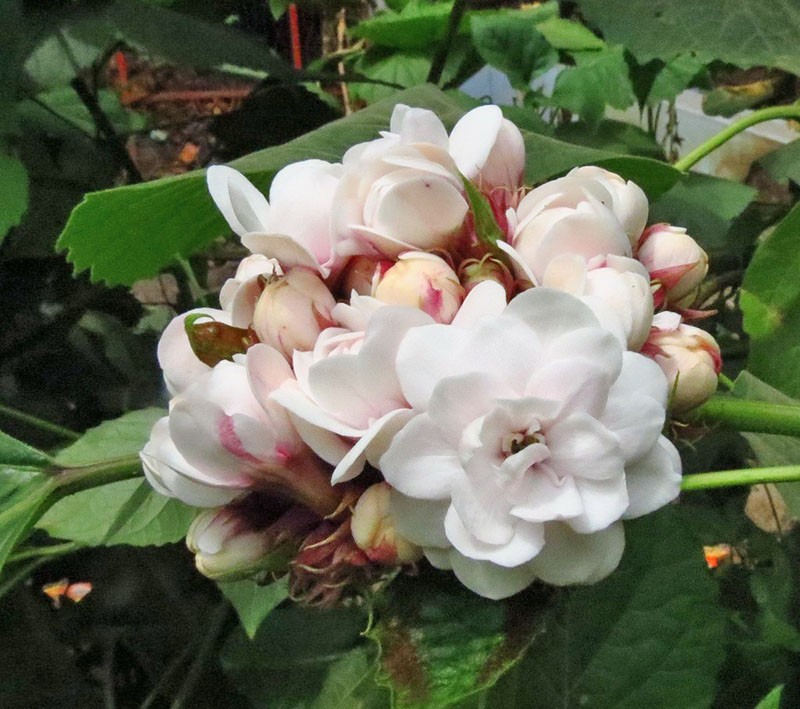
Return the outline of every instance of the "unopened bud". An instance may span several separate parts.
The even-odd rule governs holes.
[[[312,512],[299,507],[292,508],[277,518],[267,510],[259,512],[253,501],[257,496],[250,495],[242,502],[234,503],[220,508],[205,510],[197,516],[187,532],[186,541],[188,547],[195,555],[195,563],[198,570],[210,579],[230,581],[247,578],[260,574],[269,573],[279,576],[287,572],[291,561],[299,548],[305,534],[311,529],[318,519]]]
[[[638,258],[648,270],[652,280],[658,287],[655,293],[656,303],[681,309],[690,307],[697,296],[699,288],[708,270],[708,258],[706,253],[684,229],[666,224],[657,224],[648,228],[643,234],[639,244]]]
[[[459,269],[460,281],[467,294],[480,283],[489,280],[499,283],[505,289],[507,299],[510,300],[513,294],[515,283],[514,277],[507,267],[500,261],[487,256],[481,259],[470,259],[463,262]]]
[[[378,483],[370,487],[361,495],[354,509],[351,524],[352,536],[359,548],[363,550],[372,562],[387,565],[418,562],[422,555],[422,550],[399,535],[396,531],[389,509],[391,489],[387,483]]]
[[[374,297],[385,303],[399,305],[407,305],[421,309],[439,323],[450,323],[455,316],[465,296],[465,290],[461,285],[455,272],[443,259],[428,253],[418,252],[409,252],[400,256],[399,261],[387,270],[374,289]]]
[[[641,352],[656,361],[667,376],[671,392],[671,409],[676,412],[686,411],[702,404],[715,392],[722,363],[720,349],[715,339],[708,333],[696,327],[680,323],[679,316],[675,313],[664,312],[655,316],[652,330]]]
[[[312,349],[320,332],[334,324],[331,317],[331,311],[335,304],[333,296],[317,274],[302,268],[294,268],[282,277],[274,278],[266,284],[255,308],[253,328],[260,340],[274,347],[290,359],[294,350],[308,351]]]

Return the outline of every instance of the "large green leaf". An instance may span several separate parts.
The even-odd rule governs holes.
[[[133,479],[116,482],[76,493],[64,498],[51,507],[35,525],[54,537],[92,546],[127,544],[137,546],[160,545],[176,542],[183,538],[198,511],[174,499],[167,498],[155,492],[146,481]]]
[[[28,207],[28,174],[24,165],[17,159],[0,153],[0,241],[1,243],[10,228],[19,224]]]
[[[622,110],[632,105],[636,100],[622,46],[615,46],[600,50],[575,53],[576,65],[565,69],[558,75],[550,102],[554,105],[580,115],[581,119],[592,125],[596,125],[602,118],[607,105]]]
[[[386,708],[386,693],[377,688],[373,680],[376,664],[370,645],[360,635],[367,625],[366,613],[352,608],[327,611],[290,606],[274,610],[262,624],[252,640],[247,637],[242,628],[237,628],[228,639],[221,653],[222,667],[239,691],[247,697],[253,707],[268,709],[349,709]]]
[[[16,439],[1,431],[0,432],[0,465],[5,466],[19,468],[41,468],[46,467],[52,463],[52,459],[46,454]],[[4,488],[0,484],[0,491]]]
[[[249,579],[238,581],[218,583],[219,588],[234,607],[244,630],[249,638],[253,639],[260,626],[269,614],[284,600],[288,597],[288,589],[287,580],[283,578],[268,585],[260,585]]]
[[[707,252],[713,255],[729,250],[728,236],[733,220],[740,215],[756,195],[756,190],[746,185],[715,177],[693,173],[689,173],[676,182],[674,186],[659,199],[651,205],[650,222],[662,221],[686,228]]]
[[[642,62],[655,58],[669,60],[681,53],[691,52],[702,61],[720,60],[744,67],[763,65],[780,68],[800,75],[800,56],[795,49],[800,43],[800,5],[785,1],[765,3],[760,0],[618,0],[579,0],[580,8],[591,23],[599,28],[607,40],[622,44]]]
[[[106,421],[84,433],[80,439],[60,452],[56,457],[56,462],[64,466],[82,466],[137,454],[148,440],[150,431],[157,420],[167,414],[166,410],[154,407],[128,412],[117,419]]]
[[[748,442],[761,466],[800,465],[800,438],[759,433],[741,433]],[[800,406],[800,401],[787,396],[759,379],[749,372],[745,370],[737,377],[733,391],[734,395],[745,399]],[[778,483],[777,487],[793,516],[800,519],[800,483]]]
[[[604,581],[590,587],[565,589],[548,609],[528,654],[490,694],[487,705],[531,709],[594,707],[708,707],[713,693],[716,675],[724,657],[723,631],[726,618],[717,603],[717,588],[705,569],[700,542],[691,534],[687,522],[697,509],[686,512],[676,507],[666,507],[658,512],[626,524],[627,547],[620,567]]]
[[[539,628],[538,620],[542,605],[536,593],[526,593],[504,602],[492,601],[478,596],[456,583],[452,577],[436,575],[431,578],[396,579],[388,589],[377,625],[369,632],[380,646],[381,671],[378,680],[391,688],[397,705],[405,707],[440,707],[449,706],[489,687],[517,661]]]
[[[773,179],[780,181],[791,180],[796,184],[800,184],[800,140],[793,140],[793,141],[771,152],[759,159],[758,164],[768,172]]]
[[[797,243],[800,238],[800,205],[796,205],[771,234],[760,243],[745,274],[740,302],[744,317],[744,328],[751,340],[748,368],[753,374],[790,396],[800,397],[800,280],[797,276],[800,271],[800,250]]]
[[[376,45],[404,50],[413,49],[426,49],[430,51],[444,36],[453,2],[431,4],[412,0],[397,13],[389,11],[381,13],[370,19],[361,22],[351,31],[354,37],[366,39]]]
[[[42,516],[36,525],[52,536],[88,545],[132,544],[137,546],[158,545],[178,541],[184,536],[197,511],[174,499],[170,499],[156,493],[145,480],[134,479],[121,481],[77,492],[59,501]],[[55,462],[65,466],[87,466],[136,455],[147,442],[153,423],[167,413],[157,407],[127,413],[118,419],[107,421],[88,431],[76,442],[59,453]]]
[[[521,90],[527,90],[534,76],[548,70],[555,64],[558,58],[557,54],[550,44],[537,29],[537,22],[542,21],[538,12],[531,13],[500,13],[474,16],[471,20],[472,39],[478,52],[485,61],[507,75],[513,86]]]

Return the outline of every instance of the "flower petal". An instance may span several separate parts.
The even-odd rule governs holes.
[[[626,465],[626,481],[630,500],[628,508],[623,517],[627,519],[633,518],[649,513],[674,500],[680,492],[681,478],[681,461],[676,447],[662,435],[648,455],[631,464]]]
[[[454,572],[457,577],[467,588],[484,597],[495,600],[506,598],[519,592],[531,584],[536,577],[536,573],[532,569],[530,563],[511,568],[504,567],[489,561],[471,559],[453,550],[450,554],[450,561]]]
[[[269,218],[269,204],[265,196],[242,174],[230,167],[220,165],[208,168],[206,175],[209,192],[216,205],[236,235],[243,236],[249,232],[266,231]]]

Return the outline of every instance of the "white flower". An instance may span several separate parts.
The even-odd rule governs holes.
[[[239,172],[226,166],[211,166],[207,172],[208,189],[214,201],[234,232],[242,237],[242,243],[253,252],[276,259],[285,270],[297,266],[316,270],[325,278],[339,272],[345,260],[336,258],[333,246],[330,218],[333,199],[339,183],[342,166],[319,160],[307,160],[288,165],[277,173],[271,185],[269,200]]]
[[[509,253],[518,277],[539,286],[547,279],[547,271],[554,259],[565,255],[582,257],[590,269],[604,263],[609,255],[631,257],[632,249],[624,230],[616,218],[603,204],[590,194],[574,206],[551,206],[558,201],[558,194],[552,194],[542,200],[531,199],[532,193],[522,199],[516,213],[510,212],[510,224],[515,224],[512,246],[498,241],[498,246]]]
[[[646,195],[635,183],[625,180],[618,175],[596,166],[576,167],[563,177],[546,183],[534,189],[525,197],[531,208],[546,202],[551,207],[575,207],[590,196],[598,201],[611,211],[622,226],[628,237],[631,247],[635,246],[646,225],[649,207]]]
[[[423,548],[431,563],[453,570],[464,584],[484,596],[497,598],[513,594],[538,578],[551,583],[589,583],[615,569],[625,545],[620,520],[644,514],[669,502],[679,493],[680,462],[674,447],[661,436],[668,385],[661,371],[648,358],[624,350],[618,341],[601,327],[592,312],[572,295],[536,287],[516,296],[501,315],[480,319],[471,329],[437,324],[410,329],[397,353],[397,375],[403,395],[413,408],[413,416],[396,434],[378,466],[394,489],[392,510],[398,532]]]
[[[251,326],[257,301],[263,290],[263,282],[271,277],[284,275],[278,262],[261,254],[255,254],[245,258],[241,261],[233,278],[229,278],[223,285],[219,295],[220,303],[223,309],[230,314],[230,323],[236,327],[246,328]]]
[[[447,134],[438,118],[428,111],[397,105],[392,117],[391,132],[372,142],[354,146],[343,157],[344,171],[333,201],[332,220],[338,256],[367,255],[382,255],[392,258],[407,250],[447,249],[459,234],[468,210],[459,173],[447,150]]]

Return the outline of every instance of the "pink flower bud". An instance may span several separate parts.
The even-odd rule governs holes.
[[[341,289],[344,296],[349,297],[354,290],[359,295],[370,295],[378,279],[394,264],[390,260],[377,260],[364,256],[356,256],[349,261],[344,271],[341,285]]]
[[[255,307],[253,328],[261,341],[271,345],[290,359],[294,350],[308,351],[312,349],[319,334],[325,328],[333,325],[331,311],[335,304],[333,296],[318,275],[308,270],[299,268],[290,270],[285,276],[273,279],[267,283]]]
[[[659,287],[655,294],[656,303],[680,309],[690,307],[697,296],[700,285],[706,275],[708,268],[708,256],[691,236],[687,234],[685,229],[661,223],[651,226],[643,234],[639,244],[638,258],[648,270],[652,279]]]
[[[706,332],[696,327],[680,323],[680,317],[677,313],[663,312],[655,316],[649,338],[641,351],[659,364],[668,379],[672,393],[671,404],[672,411],[679,412],[691,409],[705,402],[716,391],[718,375],[722,365],[720,349],[714,338]]]
[[[411,306],[420,309],[441,323],[450,323],[458,310],[465,296],[465,291],[453,269],[440,257],[421,252],[409,252],[400,256],[398,262],[386,271],[374,289],[373,296],[384,303]]]
[[[480,259],[469,259],[462,262],[459,268],[460,281],[467,294],[480,283],[486,281],[493,281],[499,283],[505,290],[507,299],[511,299],[516,285],[514,277],[507,267],[501,261],[487,257]]]
[[[389,510],[391,487],[384,482],[370,486],[361,496],[354,509],[351,524],[351,533],[358,547],[363,550],[372,562],[387,565],[410,563],[420,560],[422,553],[421,548],[409,542],[397,533]]]
[[[230,581],[251,577],[260,572],[270,572],[280,575],[288,571],[289,564],[300,546],[304,537],[319,519],[304,508],[292,508],[276,519],[273,511],[260,508],[264,499],[252,494],[242,502],[204,511],[197,516],[187,532],[186,543],[191,552],[195,554],[195,563],[198,570],[210,579]]]

